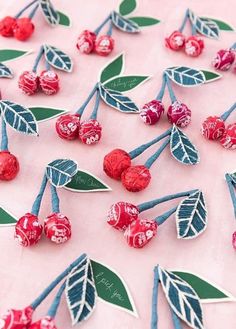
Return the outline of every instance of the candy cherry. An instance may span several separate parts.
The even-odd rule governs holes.
[[[32,71],[24,71],[20,76],[18,81],[18,85],[22,92],[28,95],[31,95],[35,94],[38,89],[38,85],[39,81],[38,77],[36,73]]]
[[[49,316],[45,316],[45,317],[33,323],[32,322],[28,328],[29,329],[57,329],[57,327],[56,326],[53,318]]]
[[[30,306],[28,306],[22,310],[18,310],[10,309],[4,314],[1,316],[0,321],[0,328],[3,329],[23,329],[28,328],[28,327],[32,320],[33,310]]]
[[[178,51],[182,49],[184,47],[185,43],[185,37],[182,33],[178,31],[174,31],[170,36],[165,39],[165,43],[166,47],[172,49],[170,50]]]
[[[79,35],[76,46],[79,51],[83,53],[87,54],[91,53],[94,49],[96,37],[96,34],[88,30],[85,30]]]
[[[98,55],[104,56],[108,56],[112,51],[113,50],[115,41],[114,40],[111,36],[107,35],[103,35],[99,37],[98,37],[95,42],[95,50]]]
[[[192,36],[188,38],[185,43],[185,52],[188,56],[195,57],[199,56],[201,54],[204,47],[204,42],[201,38],[194,36]]]
[[[97,143],[101,138],[102,128],[100,124],[97,120],[93,119],[91,119],[81,122],[79,132],[79,137],[83,144],[91,145]]]
[[[41,225],[39,223],[38,217],[33,214],[29,213],[27,213],[19,219],[16,224],[15,229],[15,238],[20,244],[21,245],[25,247],[33,245],[37,243],[41,237],[43,229]]]
[[[59,90],[59,78],[57,74],[54,71],[48,70],[44,71],[42,71],[39,77],[39,83],[42,91],[47,95],[51,95],[56,94]]]
[[[132,222],[138,218],[139,212],[138,208],[134,205],[130,203],[124,202],[120,202],[113,204],[110,209],[108,215],[107,223],[113,227],[121,231],[124,231],[131,223]]]
[[[183,128],[184,127],[188,126],[191,121],[191,110],[184,104],[178,101],[174,101],[169,107],[167,112],[167,116],[168,120],[171,124],[175,124],[178,126]]]
[[[138,192],[146,188],[149,184],[151,179],[151,175],[149,169],[143,165],[138,165],[134,166],[131,166],[124,171],[123,172],[121,176],[121,180],[124,187],[129,191],[134,192]]]
[[[31,36],[34,31],[34,25],[31,20],[31,19],[27,17],[22,17],[24,18],[20,18],[16,19],[16,21],[13,27],[13,33],[15,38],[21,41],[25,41],[26,40]]]
[[[70,239],[71,235],[71,223],[69,219],[65,216],[60,213],[52,213],[52,214],[48,216],[44,222],[44,232],[47,238],[49,238],[51,241],[57,243],[55,244],[60,244],[65,242]]]
[[[4,180],[7,181],[11,180],[15,178],[19,171],[19,163],[16,157],[8,151],[1,151],[0,154],[0,180]]]
[[[147,124],[152,125],[156,124],[160,119],[162,114],[164,113],[164,107],[162,102],[158,100],[153,100],[145,104],[140,112],[140,116],[143,121]]]
[[[15,18],[10,16],[7,16],[0,20],[0,34],[5,37],[12,37],[13,35],[13,28],[16,22],[16,20]]]
[[[225,49],[222,49],[218,51],[215,57],[212,62],[213,67],[218,70],[225,71],[229,70],[235,59],[235,55],[234,51]]]
[[[232,150],[236,149],[236,123],[232,123],[234,124],[230,124],[225,130],[223,135],[220,140],[221,145],[225,148],[228,149],[232,149]]]
[[[156,236],[158,227],[157,223],[153,220],[143,219],[139,219],[138,217],[138,219],[132,222],[128,227],[124,233],[124,236],[129,246],[136,248],[140,248],[144,247],[147,243],[149,243],[154,236]]]
[[[63,139],[69,140],[73,140],[77,138],[78,138],[80,123],[80,116],[76,114],[66,114],[59,117],[56,122],[56,130],[59,137]]]
[[[210,140],[214,140],[218,139],[224,134],[225,128],[225,124],[223,120],[220,117],[216,116],[210,116],[203,122],[201,131],[203,136],[208,139]]]
[[[121,149],[114,149],[104,157],[103,165],[103,169],[108,176],[115,179],[120,180],[122,172],[131,166],[131,159],[129,154],[125,151]]]

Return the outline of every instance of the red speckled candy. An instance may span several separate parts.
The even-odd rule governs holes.
[[[1,151],[0,154],[0,180],[4,180],[7,181],[11,180],[15,178],[19,171],[19,163],[16,157],[8,151]]]
[[[211,140],[215,140],[220,138],[223,134],[225,130],[225,124],[223,120],[220,117],[216,116],[210,116],[203,122],[201,131],[203,136],[208,139]]]
[[[16,20],[15,18],[10,16],[7,16],[0,20],[0,34],[5,37],[12,37],[13,35],[13,27],[15,24]]]
[[[55,324],[54,319],[49,316],[45,316],[45,317],[33,323],[32,322],[28,328],[29,329],[57,329],[56,325]]]
[[[77,138],[78,138],[80,123],[80,116],[76,114],[66,114],[59,117],[56,122],[56,130],[59,137],[63,139],[69,140],[73,140]]]
[[[128,227],[124,233],[124,236],[129,246],[136,248],[141,248],[145,246],[157,233],[157,229],[158,227],[157,223],[153,220],[143,219],[136,219],[138,220],[132,222]]]
[[[124,231],[132,221],[136,220],[138,218],[139,212],[138,208],[134,205],[130,203],[124,202],[120,202],[113,204],[110,209],[108,215],[107,223],[113,227],[121,231]]]
[[[235,250],[236,250],[236,232],[234,232],[232,236],[232,245]]]
[[[38,89],[38,85],[39,81],[37,74],[32,71],[24,71],[20,76],[18,81],[18,85],[22,92],[27,95],[31,95],[35,94]]]
[[[161,101],[157,100],[153,100],[145,104],[140,112],[140,116],[143,121],[147,124],[151,125],[156,124],[159,120],[161,116],[164,112],[164,107]]]
[[[69,219],[65,216],[60,213],[52,213],[52,214],[48,216],[44,222],[44,230],[45,234],[51,241],[56,243],[59,244],[63,243],[70,239],[71,235],[71,223]]]
[[[24,18],[18,18],[15,23],[13,27],[13,31],[14,35],[15,38],[21,41],[25,41],[26,40],[31,36],[34,31],[34,25],[31,20],[31,19],[27,17],[22,17]]]
[[[121,179],[121,175],[124,170],[131,166],[131,159],[129,154],[125,151],[121,149],[115,149],[110,152],[104,157],[103,165],[103,169],[106,174],[110,177],[119,180]]]
[[[191,110],[184,104],[178,101],[174,101],[169,107],[167,113],[167,117],[169,122],[183,128],[189,125],[191,121]]]
[[[87,54],[91,53],[94,49],[96,37],[96,34],[88,30],[85,30],[79,35],[76,46],[79,51],[85,54]]]
[[[224,133],[220,140],[221,145],[225,148],[228,149],[232,149],[232,150],[236,149],[236,123],[232,123],[234,124],[231,124],[226,128]]]
[[[95,42],[95,50],[98,55],[104,56],[108,56],[112,51],[114,47],[114,40],[111,36],[105,35],[101,35],[103,36],[98,37]]]
[[[85,144],[90,145],[97,143],[101,138],[102,128],[100,124],[97,120],[93,119],[91,119],[81,122],[79,132],[79,137],[81,141]]]
[[[20,244],[21,245],[25,247],[33,245],[37,243],[41,237],[42,233],[43,230],[42,225],[39,224],[38,217],[33,214],[29,213],[27,213],[19,219],[15,227],[15,238]]]
[[[185,43],[185,37],[182,33],[178,31],[174,31],[169,37],[165,38],[165,43],[166,47],[172,50],[173,50],[177,51],[183,48]]]
[[[220,70],[225,71],[229,70],[235,59],[235,55],[234,51],[221,49],[221,50],[218,51],[215,57],[212,62],[213,67],[216,69]]]
[[[199,56],[201,54],[204,47],[204,42],[201,38],[194,36],[192,36],[188,38],[185,43],[185,52],[188,56],[195,57]]]
[[[122,173],[121,178],[123,186],[129,191],[132,192],[137,192],[142,190],[146,188],[149,184],[151,179],[151,175],[149,169],[147,168],[143,165],[135,165],[137,166],[132,166],[127,169]]]
[[[51,95],[56,94],[59,90],[59,78],[57,74],[53,71],[50,70],[46,71],[42,71],[39,77],[39,83],[42,90],[46,95]]]
[[[9,309],[6,313],[1,316],[0,321],[0,329],[26,329],[31,322],[32,320],[33,309],[29,306],[22,310],[19,310]]]

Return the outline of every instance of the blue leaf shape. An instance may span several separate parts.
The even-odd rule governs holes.
[[[214,39],[218,39],[220,31],[218,25],[212,20],[208,18],[201,18],[196,15],[190,10],[189,11],[189,17],[192,24],[196,29],[199,33],[207,37]]]
[[[1,100],[0,103],[0,112],[1,112],[6,123],[8,124],[14,129],[19,132],[31,135],[38,135],[38,125],[36,120],[34,116],[31,111],[23,106],[13,102],[6,100]]]
[[[198,151],[195,146],[191,143],[188,137],[178,128],[174,125],[173,126],[170,139],[170,148],[172,156],[178,161],[184,164],[189,165],[194,165],[198,163],[199,163],[200,159]]]
[[[178,238],[185,239],[190,239],[194,238],[198,236],[206,230],[207,224],[207,213],[206,206],[203,193],[199,190],[185,198],[184,200],[180,202],[176,211],[176,221],[178,236]]]
[[[87,319],[92,313],[95,307],[97,294],[96,290],[95,285],[91,263],[89,258],[86,257],[83,261],[71,271],[67,278],[66,283],[66,294],[67,304],[71,315],[72,321],[72,325],[76,324],[82,321]]]
[[[140,29],[138,25],[134,22],[126,18],[125,18],[118,13],[119,12],[113,11],[111,14],[112,21],[115,26],[119,29],[125,32],[132,33],[136,33],[140,32]]]
[[[160,281],[166,297],[169,304],[174,313],[182,320],[192,328],[197,329],[204,329],[203,325],[202,310],[199,298],[196,293],[188,283],[176,275],[171,272],[164,269],[159,266],[158,268],[159,276]]]
[[[236,187],[236,172],[230,174],[229,175],[234,186]]]
[[[59,49],[55,47],[48,45],[45,44],[44,47],[44,52],[46,61],[51,65],[57,69],[68,72],[71,72],[72,70],[72,66],[73,66],[71,58],[66,54]]]
[[[44,16],[47,22],[51,25],[55,26],[59,24],[59,21],[60,17],[58,13],[54,8],[50,1],[51,0],[40,0],[39,3],[40,6],[42,10]]]
[[[205,83],[205,76],[201,70],[194,69],[189,67],[181,66],[177,66],[179,67],[171,67],[166,69],[165,72],[170,79],[177,84],[184,87],[191,87],[199,85]]]
[[[57,159],[48,164],[46,168],[46,173],[47,177],[51,183],[53,185],[56,187],[60,187],[64,186],[70,182],[72,178],[77,172],[78,168],[78,164],[74,161],[69,159]]]
[[[127,113],[138,113],[139,111],[138,107],[137,107],[131,99],[121,93],[117,91],[105,88],[104,86],[100,84],[99,87],[100,96],[101,96],[105,103],[114,108],[122,112]]]
[[[12,78],[13,76],[13,74],[11,70],[7,66],[2,63],[0,63],[0,78]]]

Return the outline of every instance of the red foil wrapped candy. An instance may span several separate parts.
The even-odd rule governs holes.
[[[234,124],[231,124],[226,128],[224,133],[220,140],[221,145],[225,148],[228,149],[232,149],[232,150],[236,149],[236,123],[232,123]]]
[[[194,36],[192,36],[188,38],[185,43],[185,52],[188,56],[195,57],[199,56],[201,54],[204,47],[204,42],[201,38]]]
[[[178,31],[174,31],[169,37],[165,38],[165,43],[166,47],[171,49],[172,50],[177,51],[183,48],[185,43],[185,37],[182,33]]]
[[[54,319],[49,316],[45,316],[45,317],[33,323],[32,322],[28,328],[29,329],[57,329],[56,325],[55,324]]]
[[[38,217],[33,214],[29,213],[27,213],[19,219],[16,224],[15,229],[15,238],[20,244],[21,245],[25,247],[33,245],[37,243],[41,237],[42,233],[43,230],[42,225],[39,224]]]
[[[225,124],[223,120],[220,117],[216,116],[210,116],[203,122],[201,131],[203,136],[208,139],[211,140],[216,140],[220,138],[224,133],[225,129]]]
[[[234,51],[221,49],[221,50],[218,51],[215,57],[212,62],[213,67],[218,70],[225,71],[229,70],[235,59],[235,55]]]
[[[88,30],[84,30],[79,36],[76,45],[78,50],[83,53],[87,54],[91,53],[94,49],[96,37],[96,34]]]
[[[95,46],[95,50],[98,55],[104,56],[108,56],[112,51],[114,47],[114,40],[111,36],[107,35],[102,35],[96,39]]]
[[[48,216],[44,222],[44,230],[46,237],[50,239],[51,241],[57,243],[55,244],[60,244],[65,242],[70,239],[71,235],[71,223],[69,219],[65,216],[60,213],[52,213],[52,214]]]
[[[5,37],[12,37],[13,35],[13,28],[16,22],[16,20],[15,18],[10,16],[7,16],[0,20],[0,34]]]
[[[13,27],[13,33],[15,38],[21,41],[25,41],[26,40],[31,36],[34,31],[34,25],[31,20],[31,19],[27,17],[22,17],[24,18],[18,18],[15,23]]]
[[[131,159],[129,154],[125,151],[121,149],[115,149],[110,152],[104,157],[103,165],[103,169],[108,176],[115,179],[120,180],[122,172],[131,166]]]
[[[9,309],[6,313],[1,316],[0,321],[0,329],[27,329],[32,320],[33,309],[29,306],[22,310],[19,310]]]
[[[133,192],[137,192],[142,190],[146,188],[149,184],[151,179],[151,175],[149,169],[143,165],[135,165],[137,166],[132,166],[127,169],[123,172],[121,176],[121,180],[123,185],[128,191]]]
[[[97,120],[93,119],[89,119],[89,120],[81,122],[79,132],[79,137],[81,141],[85,144],[90,145],[97,143],[101,138],[102,130],[102,128],[100,124]]]
[[[59,78],[57,74],[54,71],[48,70],[44,71],[42,71],[39,77],[39,83],[42,90],[46,95],[51,95],[56,94],[59,90]]]
[[[140,112],[140,116],[143,121],[147,124],[152,125],[156,124],[160,119],[161,116],[164,112],[164,107],[161,101],[157,100],[153,100],[145,104]]]
[[[4,180],[7,181],[11,180],[15,178],[19,171],[19,163],[16,157],[8,151],[1,151],[0,154],[0,180]]]
[[[173,124],[175,124],[180,127],[183,128],[189,125],[191,121],[191,110],[184,104],[178,101],[174,101],[169,107],[167,113],[167,117],[169,122]]]
[[[73,114],[66,114],[59,117],[56,122],[56,130],[59,137],[63,139],[69,140],[73,140],[77,138],[78,138],[80,123],[80,119],[79,115]]]
[[[37,74],[32,71],[24,71],[20,76],[18,81],[18,85],[24,94],[31,95],[35,94],[38,89],[38,84],[39,80]]]
[[[138,208],[134,205],[130,203],[124,202],[120,202],[113,204],[110,209],[108,215],[107,223],[113,227],[121,231],[124,231],[131,223],[132,222],[138,218],[139,212]]]

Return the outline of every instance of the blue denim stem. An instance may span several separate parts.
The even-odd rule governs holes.
[[[50,71],[51,67],[49,62],[46,60],[45,65],[46,71]]]
[[[95,102],[94,108],[92,113],[90,117],[90,119],[94,119],[95,120],[97,119],[97,115],[99,106],[100,98],[100,94],[99,90],[97,90]]]
[[[43,196],[44,193],[46,188],[47,182],[48,181],[47,178],[46,174],[44,174],[40,189],[38,194],[33,204],[31,211],[31,213],[37,216],[38,216],[40,208],[41,203]]]
[[[145,163],[145,167],[149,169],[150,169],[152,165],[158,158],[164,150],[168,145],[170,142],[170,137],[167,137],[167,138],[159,148]]]
[[[133,159],[140,155],[141,154],[151,146],[155,144],[164,138],[170,135],[172,130],[172,128],[170,128],[162,134],[157,137],[151,141],[147,143],[143,144],[135,149],[129,152],[131,159]]]
[[[96,92],[98,88],[98,82],[94,87],[85,101],[82,105],[76,112],[76,114],[80,114],[78,115],[82,116],[85,109],[92,98]]]
[[[102,28],[106,25],[109,20],[111,20],[111,14],[109,14],[109,16],[97,27],[94,31],[95,34],[98,35]]]
[[[191,23],[191,28],[192,36],[195,36],[197,33],[196,27],[192,24],[194,23]]]
[[[158,295],[159,279],[158,266],[155,266],[154,271],[154,280],[153,284],[152,301],[152,305],[151,322],[151,329],[157,329],[158,327]]]
[[[183,20],[182,24],[179,29],[178,31],[182,33],[184,29],[189,18],[189,9],[187,9]]]
[[[7,132],[6,123],[3,117],[2,118],[2,125],[1,129],[2,127],[1,136],[1,151],[8,151],[8,137]]]
[[[198,191],[196,188],[195,190],[193,190],[182,192],[177,193],[168,195],[163,197],[146,202],[143,203],[137,206],[139,210],[140,213],[147,210],[152,208],[158,205],[159,204],[175,199],[182,197],[186,197]]]
[[[33,18],[35,15],[39,7],[39,4],[37,4],[30,13],[28,17],[31,19],[33,19]]]
[[[171,310],[172,320],[174,325],[174,329],[182,329],[182,327],[181,322],[179,318],[171,308]]]
[[[39,1],[37,0],[35,0],[31,2],[27,5],[15,15],[15,18],[19,18],[27,9],[37,2]]]
[[[64,281],[62,285],[60,287],[50,307],[47,313],[47,317],[48,316],[52,318],[55,318],[57,311],[61,301],[61,299],[66,287],[66,281]]]
[[[87,257],[86,254],[83,254],[78,258],[65,269],[55,280],[53,280],[49,286],[32,302],[30,306],[35,310],[42,302],[51,292],[71,271],[74,267],[78,265],[83,259]]]
[[[226,174],[225,176],[226,180],[229,190],[231,198],[233,204],[234,212],[235,220],[236,218],[236,191],[232,181],[229,174]]]
[[[158,226],[164,223],[171,215],[175,213],[178,207],[177,205],[176,207],[174,207],[168,211],[166,212],[161,215],[160,215],[154,219],[155,221],[158,225]]]
[[[163,74],[162,81],[162,85],[160,90],[157,96],[156,95],[156,100],[162,101],[164,94],[166,86],[166,76],[167,75]]]
[[[112,19],[111,21],[110,19],[109,25],[108,32],[107,30],[107,35],[110,36],[112,35],[113,25]]]
[[[37,68],[40,61],[43,55],[44,51],[44,47],[42,46],[41,46],[37,56],[35,60],[34,65],[32,69],[32,70],[35,74],[37,72]]]
[[[221,119],[224,121],[226,121],[231,114],[236,108],[236,103],[234,103],[230,108],[230,109],[226,111],[226,112],[221,115]]]
[[[173,90],[170,79],[167,75],[166,77],[166,82],[170,98],[172,103],[176,102],[177,100],[177,99]]]
[[[57,188],[53,185],[51,183],[51,188],[50,186],[51,192],[51,196],[52,212],[54,213],[58,213],[60,212],[59,203],[59,198],[57,192]]]

